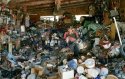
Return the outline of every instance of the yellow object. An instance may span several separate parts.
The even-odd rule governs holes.
[[[2,49],[2,47],[0,43],[0,52]]]
[[[116,31],[115,24],[116,23],[112,23],[111,26],[111,32],[110,36],[111,40],[115,40]]]
[[[9,48],[8,49],[9,53],[12,53],[12,46],[13,46],[12,42],[9,42],[8,45]]]
[[[109,75],[105,78],[108,79],[119,79],[115,76],[113,75]]]
[[[31,69],[31,73],[36,74],[39,76],[42,76],[43,74],[44,69],[41,67],[35,67]]]

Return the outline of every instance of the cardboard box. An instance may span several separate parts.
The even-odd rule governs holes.
[[[59,75],[61,78],[62,79],[73,79],[74,77],[74,70],[70,69],[72,70],[68,70],[64,69],[64,66],[59,66],[58,69]]]
[[[60,77],[58,73],[57,73],[54,75],[46,78],[49,79],[60,79]]]

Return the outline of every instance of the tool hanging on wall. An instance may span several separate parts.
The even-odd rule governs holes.
[[[89,7],[89,14],[91,15],[95,15],[96,11],[95,5],[91,4]]]
[[[61,7],[61,0],[55,0],[55,3],[57,11],[59,11],[59,10]]]

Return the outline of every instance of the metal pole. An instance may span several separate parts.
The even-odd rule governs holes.
[[[119,38],[120,44],[121,45],[122,45],[122,41],[121,38],[118,27],[117,22],[115,17],[113,17],[115,24],[115,25],[117,32]]]
[[[55,27],[56,23],[56,13],[54,11],[54,20],[53,27]]]

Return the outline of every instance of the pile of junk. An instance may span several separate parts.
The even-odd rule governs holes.
[[[107,27],[95,23],[91,23],[87,28],[81,28],[79,27],[74,29],[79,33],[77,34],[81,34],[79,38],[69,47],[63,37],[64,33],[54,28],[42,28],[42,29],[35,27],[31,27],[25,32],[20,33],[20,30],[16,29],[12,30],[8,30],[5,34],[4,32],[6,31],[1,31],[1,36],[2,34],[0,42],[1,42],[0,65],[0,79],[125,79],[125,62],[124,58],[125,54],[125,40],[124,35],[121,35],[121,41],[120,43],[118,39],[112,41],[108,34],[110,34],[110,29]],[[76,55],[77,52],[77,57]]]

